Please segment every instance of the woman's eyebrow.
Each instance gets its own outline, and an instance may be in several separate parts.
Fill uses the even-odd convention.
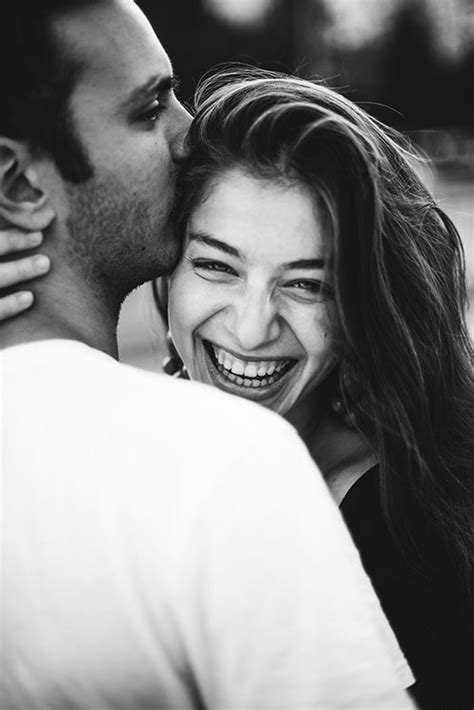
[[[188,235],[189,242],[194,241],[198,242],[219,250],[231,256],[241,259],[243,258],[239,250],[218,239],[209,235],[208,233],[199,231],[200,232],[193,232]],[[319,269],[321,270],[325,268],[325,260],[322,258],[317,258],[315,259],[302,259],[282,264],[282,269]]]
[[[317,258],[315,259],[302,259],[286,263],[282,265],[282,268],[287,269],[325,269],[325,260],[322,258]]]
[[[229,245],[228,244],[217,239],[204,232],[193,232],[188,235],[189,242],[196,241],[219,250],[231,256],[241,259],[242,256],[238,249]]]

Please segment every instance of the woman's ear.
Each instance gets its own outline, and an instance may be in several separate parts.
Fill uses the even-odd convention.
[[[30,152],[21,142],[0,136],[0,221],[23,230],[32,232],[43,231],[51,224],[55,217],[55,211],[49,203],[47,190],[41,183],[40,176]]]

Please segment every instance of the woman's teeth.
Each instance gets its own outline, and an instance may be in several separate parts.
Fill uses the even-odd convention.
[[[293,361],[289,359],[276,361],[274,360],[265,360],[249,362],[244,362],[221,348],[211,345],[215,360],[217,363],[219,371],[224,375],[232,382],[238,385],[249,388],[259,388],[275,383],[289,368],[289,366]]]

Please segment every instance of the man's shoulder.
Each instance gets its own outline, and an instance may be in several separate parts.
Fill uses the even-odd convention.
[[[143,412],[149,412],[148,420],[155,428],[159,421],[168,427],[186,434],[187,441],[196,440],[214,441],[218,438],[222,447],[225,443],[235,451],[242,450],[247,445],[271,441],[274,445],[280,437],[297,438],[294,430],[282,417],[259,405],[242,398],[224,393],[218,389],[209,385],[170,377],[168,375],[149,372],[117,362],[114,375],[117,382],[126,389],[128,400],[127,411],[131,412],[131,405]]]
[[[101,419],[102,428],[113,428],[117,431],[123,430],[142,439],[151,436],[155,439],[165,432],[174,438],[185,437],[189,441],[200,438],[208,441],[214,438],[231,442],[239,449],[244,442],[260,438],[284,436],[283,431],[289,433],[292,429],[282,418],[260,406],[238,397],[228,395],[208,385],[176,379],[163,374],[150,372],[118,362],[108,355],[78,342],[66,340],[49,340],[10,348],[2,352],[4,380],[9,382],[10,400],[23,401],[30,406],[47,405],[50,410],[57,404],[58,412],[66,399],[74,405],[73,417],[87,413],[81,424],[82,428],[92,427],[94,421]]]
[[[206,385],[179,380],[124,365],[105,355],[80,344],[60,341],[13,349],[3,357],[6,370],[4,399],[12,460],[19,461],[17,442],[29,441],[29,447],[21,456],[51,462],[52,454],[64,479],[64,460],[70,461],[69,470],[80,468],[82,480],[87,477],[94,486],[113,477],[115,485],[129,497],[143,496],[145,491],[157,493],[165,500],[179,499],[195,509],[196,503],[212,493],[218,502],[224,500],[230,505],[231,491],[237,486],[233,504],[263,495],[268,486],[286,498],[288,486],[300,478],[313,479],[314,469],[306,450],[293,428],[284,419],[261,406],[227,394]]]

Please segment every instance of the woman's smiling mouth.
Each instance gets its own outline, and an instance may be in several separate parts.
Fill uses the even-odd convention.
[[[216,385],[232,393],[259,401],[271,397],[281,390],[287,378],[285,377],[296,364],[297,360],[292,358],[262,359],[238,357],[231,352],[209,341],[203,341],[209,371]]]

